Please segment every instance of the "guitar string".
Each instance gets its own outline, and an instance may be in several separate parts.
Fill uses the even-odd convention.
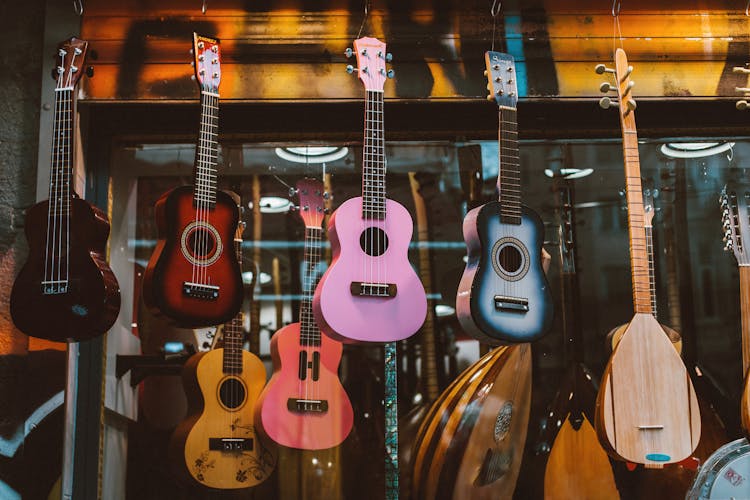
[[[73,111],[73,90],[71,90],[69,96],[66,96],[66,103],[68,107],[64,129],[63,138],[67,147],[63,179],[65,190],[64,195],[61,200],[63,207],[62,214],[66,237],[65,250],[65,282],[66,290],[69,290],[70,286],[69,282],[70,276],[70,221],[71,217],[70,208],[70,191],[73,180],[72,170],[73,166],[73,150],[75,138],[73,136],[73,122],[74,118]],[[75,61],[75,52],[72,60]]]
[[[58,248],[59,244],[60,221],[58,213],[58,208],[59,188],[62,158],[62,152],[60,132],[62,117],[63,103],[64,99],[62,96],[65,91],[65,71],[60,74],[60,89],[56,98],[55,136],[56,146],[53,152],[54,156],[53,164],[54,170],[54,181],[55,189],[51,193],[49,204],[51,204],[53,217],[52,232],[52,237],[49,286],[54,294],[57,292],[57,282],[59,278],[59,252]],[[62,65],[64,66],[64,61],[65,51],[60,51],[63,59]]]
[[[53,179],[50,184],[49,192],[47,240],[45,260],[45,281],[49,283],[44,287],[51,287],[54,275],[54,258],[57,224],[56,202],[57,196],[57,188],[59,165],[59,123],[62,104],[60,98],[61,91],[63,84],[63,73],[59,73],[55,99],[55,109],[54,128],[52,156]],[[46,268],[49,267],[49,276]]]

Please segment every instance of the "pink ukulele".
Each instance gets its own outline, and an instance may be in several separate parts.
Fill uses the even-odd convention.
[[[333,253],[332,262],[315,291],[313,309],[317,322],[325,334],[343,342],[389,342],[401,340],[414,334],[422,325],[426,317],[427,305],[424,288],[408,260],[408,247],[414,226],[410,214],[401,204],[385,197],[386,166],[383,118],[384,80],[393,73],[385,70],[385,62],[392,58],[385,51],[385,44],[374,38],[360,38],[353,43],[358,65],[357,72],[366,89],[362,197],[349,199],[336,210],[330,219],[328,231]],[[346,71],[353,72],[354,68],[348,66]]]
[[[337,376],[338,365],[342,355],[342,344],[322,335],[316,325],[312,313],[312,293],[316,283],[317,268],[321,257],[322,221],[324,216],[323,201],[323,185],[318,181],[308,179],[297,182],[297,186],[300,202],[300,214],[305,224],[305,272],[303,280],[303,297],[300,309],[300,322],[287,325],[274,334],[271,340],[271,350],[274,366],[274,373],[260,396],[255,408],[255,424],[274,441],[286,447],[310,450],[330,448],[338,445],[348,436],[353,424],[353,410],[347,395]]]

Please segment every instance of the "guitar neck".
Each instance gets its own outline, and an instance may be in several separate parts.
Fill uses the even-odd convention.
[[[629,240],[634,309],[636,313],[653,313],[652,306],[649,261],[644,220],[644,213],[637,136],[633,114],[629,113],[623,125],[623,146],[626,187],[626,197],[628,212]]]
[[[383,220],[386,216],[386,169],[383,110],[384,98],[383,91],[366,90],[363,156],[362,197],[362,218],[368,220]]]
[[[194,198],[196,203],[204,206],[213,207],[216,201],[217,179],[218,139],[218,110],[219,94],[201,90],[201,104],[200,127],[196,151],[194,170]]]
[[[499,106],[498,147],[498,160],[499,164],[497,186],[501,208],[501,221],[504,223],[521,225],[520,162],[518,143],[517,113],[515,108]]]
[[[317,269],[321,258],[322,248],[322,228],[316,227],[305,227],[305,234],[304,257],[305,267],[302,286],[302,291],[303,295],[300,306],[300,346],[321,346],[321,333],[315,321],[312,310],[312,301],[314,292],[318,282],[318,276]]]
[[[252,195],[253,205],[252,209],[253,221],[253,250],[254,272],[256,275],[254,281],[255,286],[260,283],[260,265],[262,256],[259,243],[262,236],[262,213],[260,210],[260,196],[261,190],[260,177],[254,174],[252,181]],[[256,297],[251,303],[250,310],[249,347],[251,353],[258,354],[260,350],[260,331],[261,327],[260,316],[260,302]]]
[[[237,315],[224,325],[223,370],[225,374],[238,374],[242,372],[242,354],[244,339],[244,330],[243,332],[244,316],[240,310]],[[236,238],[234,241],[237,260],[242,270],[242,258],[241,239]]]
[[[60,88],[55,90],[55,104],[53,138],[49,190],[50,210],[55,207],[58,215],[68,215],[70,206],[70,199],[73,193],[72,183],[73,155],[73,125],[75,104],[73,88]],[[51,200],[55,200],[54,205]]]
[[[654,248],[653,243],[653,229],[651,225],[646,225],[644,228],[645,234],[646,246],[648,258],[649,282],[649,289],[652,312],[655,318],[658,318],[657,311],[657,300],[655,278]]]
[[[740,281],[741,317],[742,342],[741,343],[742,355],[743,377],[747,376],[748,370],[750,367],[750,266],[739,266]]]

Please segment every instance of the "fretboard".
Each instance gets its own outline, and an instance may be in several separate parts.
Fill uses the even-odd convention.
[[[200,126],[194,168],[194,198],[196,203],[204,206],[213,207],[216,199],[218,143],[218,109],[219,95],[211,92],[201,91],[201,111]]]
[[[656,287],[655,266],[654,257],[653,234],[652,225],[644,226],[646,241],[646,245],[648,256],[649,282],[650,297],[651,299],[652,314],[657,318],[657,302]]]
[[[501,208],[501,221],[504,223],[521,225],[520,163],[518,143],[517,118],[516,108],[500,106],[499,110],[498,145],[498,158],[499,166],[497,186]]]
[[[747,376],[748,370],[750,367],[750,266],[739,265],[740,283],[740,295],[741,317],[741,344],[742,356],[743,376]]]
[[[73,192],[72,183],[73,153],[72,149],[73,111],[73,88],[62,88],[55,91],[55,104],[53,138],[49,190],[49,205],[50,217],[68,215],[70,207],[70,199]]]
[[[382,91],[366,90],[363,156],[362,197],[363,197],[362,212],[363,219],[371,219],[384,220],[386,213],[386,166],[384,132],[383,109],[384,100]]]
[[[321,342],[321,334],[314,319],[312,309],[312,300],[314,292],[318,282],[318,275],[317,268],[321,258],[322,246],[322,228],[308,227],[305,230],[304,263],[304,269],[302,279],[302,298],[300,308],[300,345],[305,346],[320,346]]]
[[[223,337],[224,341],[223,354],[223,372],[226,374],[238,374],[242,372],[242,355],[244,339],[244,331],[243,327],[244,321],[244,315],[240,310],[237,315],[224,325]],[[241,236],[236,236],[234,241],[236,258],[242,270],[242,241]]]
[[[623,129],[623,146],[626,186],[626,197],[628,212],[631,269],[634,309],[636,313],[653,313],[652,307],[649,262],[646,235],[644,225],[644,214],[637,134],[634,127]]]

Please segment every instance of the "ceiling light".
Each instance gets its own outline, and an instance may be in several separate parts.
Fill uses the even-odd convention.
[[[576,168],[562,168],[558,170],[560,176],[566,179],[576,179],[580,178],[585,177],[593,173],[593,168],[586,168],[582,169]],[[544,172],[546,176],[551,178],[555,177],[556,172],[551,169],[545,169]]]
[[[263,285],[270,283],[273,280],[270,274],[264,272],[260,272],[259,276],[260,280],[260,284]],[[242,273],[242,277],[243,283],[247,284],[251,284],[253,281],[253,271],[246,271]]]
[[[261,213],[283,213],[288,212],[291,206],[291,202],[288,198],[273,196],[260,197],[260,209]],[[252,201],[248,203],[248,207],[252,210],[253,206]]]
[[[719,154],[732,149],[735,143],[731,142],[678,142],[663,144],[660,149],[661,153],[668,157],[675,158],[701,158]]]
[[[298,163],[313,164],[331,162],[338,160],[344,157],[348,154],[348,147],[317,146],[319,147],[306,146],[304,147],[293,147],[275,148],[276,155],[285,160]]]

